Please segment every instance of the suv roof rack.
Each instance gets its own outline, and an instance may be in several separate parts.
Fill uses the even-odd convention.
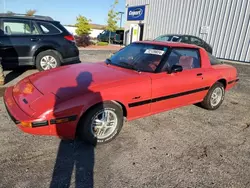
[[[35,15],[29,16],[25,14],[9,13],[0,13],[0,18],[2,17],[15,18],[19,18],[34,19],[41,20],[50,21],[54,21],[51,17],[47,16]]]

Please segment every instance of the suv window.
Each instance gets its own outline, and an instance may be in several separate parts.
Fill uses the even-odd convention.
[[[3,23],[4,34],[9,35],[27,35],[32,33],[30,25],[30,21],[22,20],[11,20],[5,19],[4,18]]]
[[[198,45],[196,46],[201,46],[203,44],[202,40],[199,39],[195,37],[191,37],[190,40],[191,40],[191,44]]]
[[[200,63],[199,52],[197,49],[183,49],[173,48],[168,58],[167,62],[163,67],[162,71],[166,71],[166,69],[167,67],[172,68],[173,65],[181,65],[183,68],[183,70],[188,70],[196,68],[200,68],[201,67]]]
[[[54,24],[43,22],[36,22],[42,33],[43,34],[47,35],[54,34],[60,34],[61,32],[58,28],[53,25]]]

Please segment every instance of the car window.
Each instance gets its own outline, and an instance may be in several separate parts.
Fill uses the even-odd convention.
[[[60,34],[61,32],[58,28],[53,25],[54,24],[43,22],[36,22],[38,26],[42,32],[42,34],[48,35],[51,34]]]
[[[195,37],[190,37],[191,44],[198,45],[196,46],[201,46],[203,44],[202,40],[199,39]]]
[[[162,72],[164,71],[165,72],[167,68],[169,68],[171,69],[173,65],[181,65],[183,68],[183,70],[188,70],[196,68],[200,68],[201,66],[200,64],[199,51],[195,49],[183,49],[173,48],[169,56],[165,65],[163,66],[162,71]]]
[[[211,65],[215,65],[222,64],[222,62],[216,58],[216,57],[209,53],[208,54],[210,61]]]
[[[132,43],[126,47],[116,53],[110,58],[111,64],[126,68],[131,69],[139,70],[143,72],[154,72],[160,63],[163,57],[167,50],[167,47],[158,45],[151,44],[137,43]]]
[[[190,43],[189,38],[188,36],[184,36],[181,38],[181,42],[186,43]]]
[[[30,21],[22,20],[11,20],[5,19],[3,20],[3,24],[4,34],[7,35],[28,35],[32,33],[30,25]]]
[[[178,36],[173,36],[171,40],[172,42],[176,42],[180,41],[180,37]]]
[[[166,35],[162,36],[160,36],[155,39],[155,41],[170,41],[171,37]]]

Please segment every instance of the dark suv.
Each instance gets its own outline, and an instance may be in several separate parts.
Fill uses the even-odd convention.
[[[38,70],[42,71],[57,67],[63,64],[77,63],[80,62],[79,57],[79,51],[75,44],[74,37],[58,22],[49,17],[39,16],[32,16],[0,14],[0,57],[2,61],[3,66],[9,68],[14,68],[18,66],[36,66]]]
[[[207,43],[203,40],[202,39],[195,36],[189,35],[180,35],[176,34],[178,35],[162,35],[156,38],[155,41],[163,41],[180,42],[184,43],[193,44],[199,46],[203,48],[208,52],[212,54],[212,47]]]

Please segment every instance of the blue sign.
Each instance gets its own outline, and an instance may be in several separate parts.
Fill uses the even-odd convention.
[[[132,7],[128,7],[127,18],[128,21],[131,21],[144,20],[145,12],[145,5],[143,6],[138,6]]]

